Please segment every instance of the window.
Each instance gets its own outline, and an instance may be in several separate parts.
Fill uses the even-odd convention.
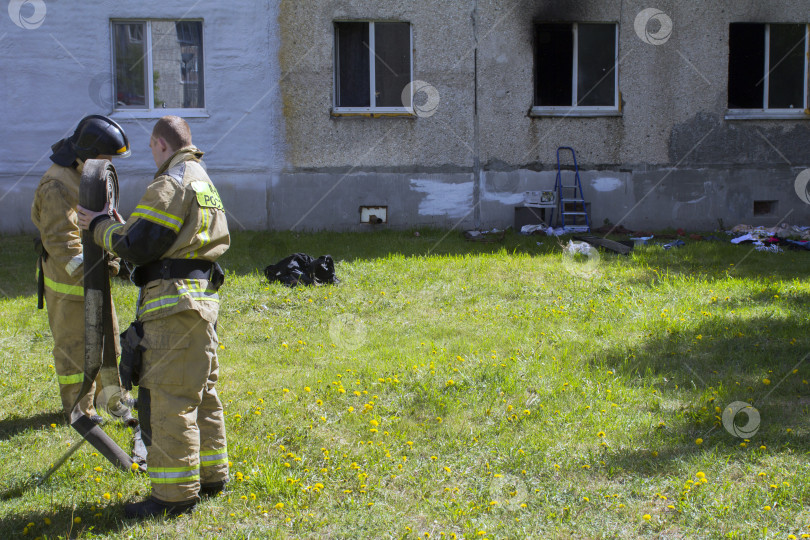
[[[807,63],[808,45],[808,28],[806,24],[731,23],[729,29],[728,118],[750,118],[754,117],[789,118],[803,117],[808,105]]]
[[[612,23],[540,23],[535,26],[535,91],[533,113],[541,115],[593,115],[618,114],[617,25]]]
[[[412,79],[412,41],[410,24],[401,22],[335,22],[335,78],[334,113],[379,112],[386,113],[412,113],[411,95],[402,96]]]
[[[183,116],[190,116],[189,109],[201,112],[204,107],[202,21],[186,21],[147,20],[143,21],[113,21],[112,26],[114,69],[114,94],[116,111],[134,113],[138,115],[164,115],[170,110],[182,109]]]

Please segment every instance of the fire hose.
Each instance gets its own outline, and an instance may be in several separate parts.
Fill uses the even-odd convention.
[[[82,437],[38,480],[37,485],[41,484],[51,475],[86,441],[120,470],[131,471],[134,463],[138,463],[138,470],[143,470],[146,459],[146,449],[141,439],[138,421],[133,417],[125,399],[125,394],[120,385],[116,357],[112,305],[109,276],[104,250],[94,242],[92,232],[82,231],[84,266],[85,339],[84,377],[81,390],[70,416],[71,425]],[[107,160],[87,160],[84,165],[80,187],[80,206],[95,212],[102,211],[107,204],[111,217],[118,204],[118,179],[113,165]],[[132,458],[95,423],[79,410],[79,402],[90,390],[97,377],[101,379],[102,389],[97,398],[99,406],[131,427],[135,438]]]

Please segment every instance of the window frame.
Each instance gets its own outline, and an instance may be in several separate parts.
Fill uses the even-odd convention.
[[[409,35],[410,82],[414,82],[414,48],[413,25],[410,21],[396,20],[371,20],[349,19],[335,19],[333,23],[333,75],[332,80],[333,90],[331,116],[405,116],[412,117],[416,116],[413,106],[413,85],[409,86],[411,93],[411,107],[376,107],[376,39],[374,27],[374,23],[408,23]],[[337,106],[338,98],[339,76],[340,72],[338,43],[338,23],[368,23],[369,27],[368,47],[369,51],[369,79],[370,107],[341,107]]]
[[[190,118],[198,117],[203,118],[209,117],[206,107],[198,108],[154,108],[154,70],[152,58],[152,22],[201,22],[203,59],[202,63],[204,103],[207,103],[207,93],[205,87],[205,80],[206,61],[208,57],[205,20],[201,18],[135,18],[131,19],[119,18],[112,18],[109,22],[110,39],[109,40],[110,48],[112,83],[112,111],[110,115],[112,119],[125,119],[158,118],[168,115],[173,115]],[[147,62],[146,77],[146,96],[145,100],[148,105],[143,108],[118,108],[116,97],[116,64],[114,32],[114,24],[134,24],[141,23],[145,24],[143,40],[146,54],[143,59]]]
[[[810,84],[808,80],[810,76],[810,23],[757,23],[765,25],[765,32],[763,78],[764,82],[762,108],[728,108],[724,119],[731,120],[772,119],[784,119],[788,120],[805,119],[810,119]],[[804,86],[803,90],[804,98],[803,108],[768,108],[770,74],[771,70],[770,63],[771,26],[775,24],[804,24],[805,29],[804,44],[804,71],[803,76]],[[728,106],[728,79],[726,89],[726,102]],[[731,53],[729,46],[729,59]]]
[[[572,97],[572,104],[568,106],[557,105],[553,106],[545,106],[532,104],[530,111],[530,116],[544,117],[553,116],[591,117],[608,116],[621,116],[621,96],[619,86],[619,23],[614,21],[534,21],[533,27],[534,31],[533,41],[537,39],[536,29],[539,24],[563,24],[572,26],[573,38],[573,50]],[[586,106],[577,105],[578,98],[577,94],[579,57],[579,37],[578,33],[580,24],[597,24],[612,25],[614,29],[614,62],[613,66],[614,94],[614,105]],[[533,61],[534,69],[532,73],[536,75],[537,61],[533,47]],[[531,83],[536,84],[536,76]],[[536,88],[532,89],[536,92]]]

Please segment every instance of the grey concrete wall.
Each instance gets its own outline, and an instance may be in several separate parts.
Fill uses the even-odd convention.
[[[553,188],[556,147],[564,145],[576,148],[585,196],[591,203],[592,223],[598,226],[606,220],[637,229],[669,227],[709,228],[741,222],[772,225],[784,218],[793,223],[810,223],[808,208],[794,193],[793,179],[810,164],[808,119],[726,121],[729,22],[806,22],[810,4],[807,0],[763,4],[755,1],[664,2],[657,6],[673,20],[673,33],[663,45],[646,44],[635,33],[634,20],[647,3],[630,1],[544,2],[507,3],[496,0],[390,2],[346,1],[318,3],[323,7],[311,10],[297,2],[282,2],[281,25],[296,36],[282,39],[281,62],[293,75],[283,80],[289,168],[315,173],[306,189],[330,192],[332,218],[332,227],[356,228],[356,207],[370,199],[381,204],[395,198],[423,197],[424,205],[402,204],[390,208],[391,226],[415,226],[431,220],[422,211],[442,212],[428,201],[443,197],[447,224],[457,215],[467,216],[457,226],[472,226],[477,202],[482,227],[510,225],[522,191]],[[435,85],[442,99],[437,114],[428,118],[336,118],[329,116],[332,88],[331,24],[334,19],[407,20],[414,26],[414,78]],[[529,115],[533,100],[533,22],[615,22],[619,24],[619,82],[621,115],[598,118],[540,118]],[[422,167],[433,168],[432,193],[418,190]],[[753,207],[756,200],[778,201],[772,214],[754,216]],[[464,191],[444,177],[470,171]],[[483,168],[479,179],[472,173],[477,151]],[[476,89],[478,102],[479,141],[474,135]],[[474,51],[478,44],[476,80]]]
[[[205,151],[210,174],[219,187],[234,228],[321,229],[351,230],[368,228],[359,224],[359,206],[389,206],[389,227],[503,227],[511,224],[523,191],[552,188],[555,175],[555,149],[564,144],[577,149],[586,200],[590,201],[595,226],[606,220],[640,230],[665,227],[714,228],[720,218],[726,224],[810,223],[810,208],[795,195],[793,181],[809,165],[810,120],[727,120],[728,29],[731,22],[809,22],[810,0],[661,1],[655,5],[672,19],[674,29],[667,43],[652,46],[635,35],[634,19],[649,3],[625,0],[503,2],[498,0],[241,0],[226,4],[203,0],[192,7],[176,7],[150,0],[134,4],[102,0],[89,4],[46,1],[47,13],[40,27],[26,31],[0,12],[0,108],[5,143],[0,146],[0,232],[30,229],[28,210],[36,183],[48,165],[49,145],[68,133],[84,114],[111,112],[108,94],[110,75],[109,19],[117,18],[199,18],[204,20],[206,96],[206,118],[189,118],[196,144]],[[410,22],[414,30],[413,77],[435,86],[441,101],[434,116],[403,118],[349,118],[332,116],[334,20],[393,20]],[[529,114],[533,99],[533,25],[535,21],[619,23],[619,82],[621,115],[596,118],[538,118]],[[121,120],[133,143],[133,158],[115,162],[121,176],[124,212],[129,211],[154,170],[147,144],[153,118]],[[753,216],[754,201],[777,201],[773,215]]]

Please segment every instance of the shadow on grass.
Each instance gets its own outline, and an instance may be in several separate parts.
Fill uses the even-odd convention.
[[[349,261],[384,258],[391,255],[401,255],[407,257],[432,255],[436,256],[449,255],[495,253],[503,249],[509,253],[536,254],[557,247],[557,242],[544,236],[523,236],[508,230],[502,239],[491,242],[475,242],[464,239],[461,230],[413,229],[409,230],[379,230],[355,233],[340,232],[297,233],[285,231],[246,231],[232,233],[230,249],[221,260],[224,267],[239,274],[248,274],[256,270],[261,273],[265,267],[297,252],[304,252],[316,257],[328,253],[337,261]]]
[[[524,236],[508,231],[502,240],[489,243],[466,241],[459,230],[420,229],[419,231],[380,230],[356,233],[335,232],[299,233],[284,231],[232,231],[230,248],[220,260],[220,264],[228,271],[242,276],[258,271],[260,276],[265,267],[297,252],[303,252],[315,256],[329,254],[337,261],[349,261],[384,258],[390,255],[416,256],[496,253],[503,249],[510,253],[518,253],[535,255],[559,249],[557,239],[551,239],[544,236]],[[12,298],[36,295],[36,286],[34,275],[36,257],[31,247],[33,239],[29,236],[22,235],[2,239],[3,264],[0,268],[0,295]]]
[[[69,506],[55,502],[52,510],[22,511],[15,513],[7,513],[0,523],[0,537],[7,538],[15,537],[32,538],[40,537],[57,538],[73,538],[96,537],[96,535],[115,534],[128,526],[123,517],[124,502],[118,502],[100,507],[86,503]]]
[[[264,268],[296,252],[303,252],[315,256],[330,254],[337,261],[352,261],[384,258],[391,255],[410,257],[497,253],[502,250],[508,253],[536,255],[558,253],[570,237],[524,236],[509,230],[502,239],[491,243],[467,241],[463,236],[463,231],[421,228],[406,230],[377,229],[366,232],[342,232],[234,231],[231,235],[231,247],[219,261],[225,269],[238,275],[261,274]],[[802,276],[810,257],[806,252],[789,252],[780,255],[753,251],[751,246],[730,244],[723,239],[719,241],[687,241],[684,247],[665,250],[658,246],[650,246],[636,250],[626,259],[601,250],[603,261],[622,260],[641,267],[657,269],[669,275],[703,276],[707,279],[723,279],[728,276],[746,278],[767,275],[774,279],[789,279]],[[2,244],[4,264],[0,269],[1,294],[10,297],[35,295],[34,269],[36,260],[30,236],[22,235],[4,239]],[[652,271],[634,280],[642,284],[648,284],[657,280]]]
[[[630,283],[649,285],[661,280],[665,276],[670,278],[680,276],[703,279],[711,281],[733,278],[743,279],[767,277],[771,280],[789,280],[805,276],[807,266],[810,262],[810,252],[803,250],[788,250],[780,254],[756,251],[751,244],[734,245],[727,241],[696,241],[686,240],[686,246],[666,250],[656,245],[642,247],[634,251],[630,256],[630,261],[634,264],[657,270],[644,277],[629,280]]]
[[[16,416],[11,416],[0,421],[0,440],[7,440],[20,433],[26,431],[51,428],[51,424],[62,425],[66,425],[66,419],[64,413],[60,411],[43,412],[35,415],[26,417]]]
[[[776,299],[770,291],[753,300],[761,306],[772,303],[779,316],[761,315],[746,318],[716,308],[717,315],[704,317],[694,328],[672,332],[664,319],[647,323],[644,336],[636,347],[607,350],[595,364],[623,375],[633,383],[646,384],[653,379],[660,408],[651,407],[638,413],[652,412],[653,417],[665,419],[665,425],[659,428],[652,427],[636,444],[647,450],[614,452],[605,459],[608,465],[640,473],[660,472],[677,467],[677,462],[692,455],[717,450],[741,461],[756,459],[762,445],[769,452],[807,453],[810,449],[810,348],[807,344],[805,311],[810,303],[810,295],[801,295],[786,299]],[[734,401],[750,404],[759,415],[758,419],[744,413],[726,413],[733,423],[723,423],[723,414]],[[673,403],[683,403],[677,410],[665,409]],[[749,423],[752,432],[739,429]],[[652,451],[659,454],[653,459]]]

